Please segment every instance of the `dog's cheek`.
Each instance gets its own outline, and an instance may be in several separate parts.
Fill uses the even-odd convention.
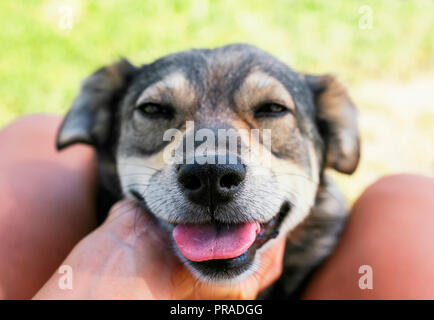
[[[280,228],[280,235],[285,235],[289,232],[297,227],[309,214],[311,209],[314,204],[318,183],[317,175],[310,175],[308,171],[312,171],[312,165],[311,170],[299,164],[287,160],[283,160],[275,157],[272,160],[272,168],[276,168],[273,172],[276,177],[278,187],[281,193],[285,195],[286,199],[290,202],[291,207],[289,213],[283,222]]]
[[[119,149],[117,156],[117,169],[122,188],[124,195],[129,196],[132,190],[134,190],[140,194],[144,195],[148,186],[150,185],[152,177],[164,168],[163,151],[148,157],[125,152],[125,150]]]

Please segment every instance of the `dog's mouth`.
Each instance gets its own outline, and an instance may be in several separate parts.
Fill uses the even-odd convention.
[[[280,225],[290,210],[290,204],[286,201],[281,207],[278,213],[269,221],[265,223],[261,223],[254,221],[232,225],[216,223],[202,224],[178,224],[173,230],[172,234],[177,247],[180,252],[183,256],[193,267],[204,275],[212,279],[226,279],[233,278],[248,270],[253,262],[256,252],[260,248],[271,239],[276,238],[279,234]]]
[[[288,214],[291,208],[290,202],[284,202],[272,219],[264,223],[256,221],[251,221],[243,223],[231,224],[226,224],[216,221],[208,223],[196,224],[177,224],[173,226],[172,232],[172,236],[179,252],[185,259],[186,261],[203,275],[216,280],[234,278],[250,268],[252,264],[257,250],[270,240],[276,238],[279,234],[279,230],[283,220]],[[133,191],[132,195],[149,211],[143,198],[137,193]]]

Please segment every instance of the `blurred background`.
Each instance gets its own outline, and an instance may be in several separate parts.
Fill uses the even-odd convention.
[[[64,114],[77,92],[82,79],[99,67],[123,56],[135,64],[142,64],[169,53],[194,47],[214,47],[234,42],[251,43],[273,54],[297,70],[312,73],[331,72],[338,75],[347,85],[353,99],[359,108],[362,143],[362,158],[358,171],[351,177],[334,174],[350,201],[354,201],[366,186],[384,174],[403,172],[411,172],[434,176],[434,0],[390,0],[351,1],[345,0],[324,1],[258,0],[121,0],[88,1],[72,0],[15,0],[0,2],[0,128],[23,114],[47,112]]]

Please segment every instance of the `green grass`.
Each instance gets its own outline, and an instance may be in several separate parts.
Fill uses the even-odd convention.
[[[66,110],[78,87],[79,81],[97,67],[123,56],[138,64],[144,63],[168,53],[193,47],[213,47],[232,42],[246,42],[254,44],[273,53],[297,69],[313,72],[334,71],[350,83],[378,77],[409,77],[414,73],[434,67],[434,2],[430,0],[408,1],[350,1],[346,0],[334,1],[310,0],[304,1],[229,0],[145,1],[140,0],[106,1],[32,1],[0,1],[0,39],[2,46],[0,53],[0,125],[24,113],[39,112],[60,112]],[[58,27],[60,14],[57,10],[61,3],[70,3],[75,10],[77,18],[71,30],[62,30]],[[359,6],[369,4],[373,11],[373,28],[364,30],[357,26],[361,16],[358,12]]]
[[[244,42],[256,45],[274,54],[297,70],[314,73],[335,72],[353,89],[375,80],[386,84],[404,81],[434,71],[434,0],[369,0],[359,1],[337,0],[332,1],[316,0],[221,0],[112,0],[96,1],[62,0],[15,0],[0,2],[0,127],[20,115],[38,112],[65,112],[78,89],[80,81],[98,67],[125,56],[136,64],[142,64],[169,53],[194,47],[214,47],[234,42]],[[398,152],[393,147],[393,138],[383,138],[385,134],[406,122],[408,111],[394,111],[394,101],[378,102],[377,96],[386,93],[380,90],[361,93],[356,89],[354,94],[362,115],[370,119],[360,126],[367,145],[362,154],[365,160],[356,178],[356,188],[352,187],[353,180],[341,180],[352,199],[368,183],[380,174],[417,167],[422,173],[433,173],[434,159],[427,158],[426,152],[434,143],[433,111],[409,106],[409,112],[416,110],[413,118],[415,137],[409,134],[409,146],[416,142],[425,144],[418,148],[420,155],[409,150]],[[59,26],[59,7],[64,2],[74,8],[75,19],[72,30],[62,30]],[[359,9],[363,4],[372,7],[373,29],[359,29]],[[384,149],[385,140],[391,151],[383,156],[375,151]],[[406,162],[404,152],[415,156]],[[411,102],[417,104],[419,98],[417,94]],[[381,119],[374,127],[371,122],[376,119]],[[396,96],[403,91],[396,89]],[[389,85],[385,90],[394,90]]]

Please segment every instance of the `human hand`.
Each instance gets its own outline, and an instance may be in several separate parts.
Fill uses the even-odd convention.
[[[199,282],[186,268],[174,254],[170,237],[167,233],[158,227],[152,217],[134,204],[127,200],[123,200],[115,205],[111,210],[107,220],[97,229],[85,238],[75,247],[66,259],[63,264],[71,267],[73,274],[73,286],[71,290],[61,290],[58,284],[61,274],[54,274],[34,298],[39,299],[254,299],[260,291],[267,287],[280,276],[282,264],[284,245],[284,239],[278,239],[261,257],[261,264],[259,269],[256,273],[240,283],[233,285],[219,285]]]

